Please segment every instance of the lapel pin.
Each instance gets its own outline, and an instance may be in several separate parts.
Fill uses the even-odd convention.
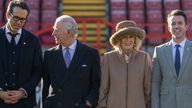
[[[23,42],[24,45],[26,45],[26,42]]]

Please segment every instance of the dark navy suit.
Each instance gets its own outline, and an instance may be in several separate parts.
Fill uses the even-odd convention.
[[[10,61],[10,56],[8,44],[9,44],[5,34],[5,27],[0,28],[0,51],[1,49],[0,58],[0,86],[4,91],[9,90],[17,90],[20,88],[22,88],[26,90],[28,97],[26,98],[21,99],[17,104],[10,105],[6,104],[0,98],[0,108],[32,108],[35,104],[35,88],[36,86],[39,82],[41,77],[42,63],[42,53],[40,43],[38,38],[31,33],[27,31],[24,29],[22,29],[21,37],[17,46],[19,46],[17,48],[16,67],[14,67],[14,71],[11,66],[8,66]],[[16,76],[14,79],[11,77],[9,75],[11,71],[12,71],[16,72]],[[12,82],[17,85],[16,86],[12,87],[8,83]]]
[[[100,61],[98,51],[94,49],[82,44],[78,41],[77,42],[77,46],[71,63],[68,69],[66,67],[65,62],[63,58],[62,51],[62,47],[59,45],[50,49],[46,51],[45,50],[44,59],[44,66],[43,77],[44,81],[43,86],[43,103],[44,108],[87,108],[89,107],[85,105],[85,100],[88,100],[93,106],[93,108],[96,106],[98,98],[99,93],[100,77]],[[48,90],[50,85],[52,86],[53,90],[49,96],[48,95],[49,91]]]

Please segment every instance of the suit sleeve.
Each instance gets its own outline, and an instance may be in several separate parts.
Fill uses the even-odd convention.
[[[160,102],[159,97],[160,99],[159,95],[160,91],[161,77],[161,72],[159,60],[158,56],[157,47],[155,47],[153,58],[152,71],[152,95],[151,104],[151,108],[160,108]]]
[[[35,46],[33,59],[32,68],[32,73],[30,79],[19,88],[23,88],[26,92],[28,96],[32,94],[34,91],[36,87],[39,83],[41,78],[42,72],[42,53],[40,41],[38,40],[39,41],[35,41],[34,45],[35,43]]]
[[[108,60],[109,61],[107,57],[107,55],[104,55],[101,67],[101,83],[99,95],[99,99],[97,108],[106,108],[107,104],[107,100],[108,94],[110,84],[109,80],[110,82],[109,68],[109,64]]]
[[[48,61],[47,61],[49,57],[48,58],[48,54],[49,53],[45,52],[44,57],[43,70],[43,75],[42,73],[43,78],[43,82],[42,95],[42,102],[44,102],[49,93],[49,89],[50,83],[49,78],[48,65]]]
[[[96,106],[97,104],[99,92],[100,80],[100,72],[101,74],[100,70],[101,72],[100,65],[100,58],[98,52],[99,51],[95,51],[95,50],[91,52],[93,53],[92,56],[93,60],[92,58],[91,72],[92,70],[91,75],[91,79],[90,77],[91,83],[89,95],[86,97],[86,100],[90,101],[92,105],[92,106]]]
[[[152,69],[151,64],[151,59],[148,53],[145,60],[145,65],[144,80],[144,92],[145,96],[146,108],[150,108],[151,100],[151,67]]]

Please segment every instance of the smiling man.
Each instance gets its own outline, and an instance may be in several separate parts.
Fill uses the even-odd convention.
[[[192,65],[191,67],[192,59],[192,42],[186,38],[187,26],[187,19],[186,15],[183,11],[179,10],[173,10],[168,16],[167,20],[168,24],[168,29],[172,36],[172,39],[168,42],[162,45],[155,47],[154,55],[153,59],[152,78],[152,108],[192,108],[192,94],[191,96],[192,90]]]
[[[38,83],[39,83],[41,76],[42,56],[40,43],[38,38],[31,33],[24,29],[23,28],[24,25],[27,20],[27,16],[29,15],[29,9],[27,5],[23,2],[16,0],[14,0],[9,3],[6,14],[7,24],[0,29],[0,51],[1,49],[0,58],[0,108],[32,108],[35,104],[35,88]]]

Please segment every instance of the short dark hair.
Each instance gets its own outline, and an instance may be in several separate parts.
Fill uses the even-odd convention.
[[[30,10],[28,6],[25,2],[18,0],[12,0],[14,1],[10,1],[8,5],[7,12],[8,13],[13,13],[13,9],[14,7],[18,7],[22,9],[27,10],[28,14],[27,15],[28,17]]]
[[[168,13],[167,22],[168,20],[171,16],[183,16],[185,21],[185,24],[187,24],[187,17],[185,13],[184,12],[184,11],[178,9],[176,10],[171,11],[171,13],[169,15]]]

